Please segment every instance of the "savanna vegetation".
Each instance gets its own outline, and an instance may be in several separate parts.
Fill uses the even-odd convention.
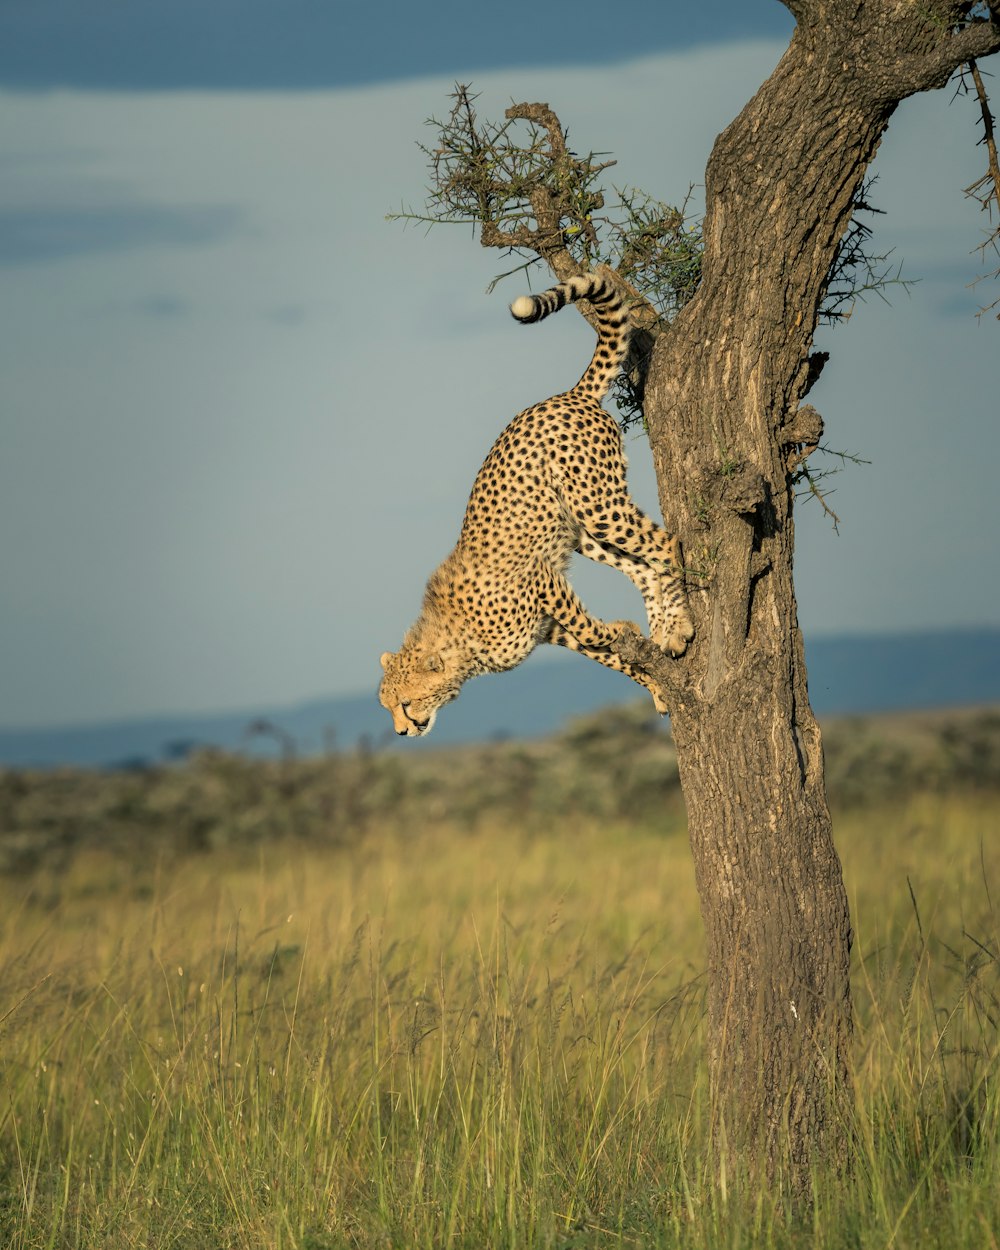
[[[575,721],[558,739],[405,756],[368,750],[314,760],[263,762],[209,754],[147,773],[0,773],[0,1245],[26,1247],[477,1247],[996,1247],[1000,1216],[1000,1092],[998,1084],[1000,837],[1000,714],[986,712],[834,722],[825,727],[830,788],[855,931],[850,1170],[814,1170],[812,1204],[790,1212],[774,1191],[741,1187],[713,1166],[714,1109],[705,1044],[704,935],[670,741],[640,709]]]

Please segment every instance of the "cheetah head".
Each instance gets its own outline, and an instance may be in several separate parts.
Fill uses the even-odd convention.
[[[401,736],[423,736],[431,731],[439,708],[457,697],[464,677],[458,665],[439,653],[404,647],[397,653],[385,653],[380,657],[384,673],[379,690],[379,701],[392,715],[395,732]]]

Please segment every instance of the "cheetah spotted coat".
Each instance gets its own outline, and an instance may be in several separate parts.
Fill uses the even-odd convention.
[[[430,731],[439,707],[456,698],[463,683],[475,675],[512,669],[541,642],[566,646],[627,675],[650,691],[659,711],[666,711],[661,691],[646,673],[622,662],[612,648],[628,622],[605,623],[590,616],[564,576],[573,552],[615,567],[631,579],[643,595],[652,640],[673,657],[682,654],[693,634],[682,583],[679,542],[641,512],[628,493],[621,435],[615,419],[600,406],[623,358],[630,330],[629,315],[611,279],[588,274],[560,284],[538,296],[520,296],[510,310],[523,323],[538,321],[574,301],[588,299],[600,321],[598,343],[588,368],[574,388],[519,413],[499,436],[474,482],[457,546],[429,579],[420,615],[398,653],[383,653],[379,696],[399,735],[418,736]]]

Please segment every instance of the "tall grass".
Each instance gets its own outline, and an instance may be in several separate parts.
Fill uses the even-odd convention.
[[[999,889],[998,801],[932,798],[844,817],[838,832],[856,919],[857,1164],[847,1180],[818,1176],[812,1223],[787,1222],[764,1193],[742,1205],[720,1200],[705,1161],[709,1113],[703,1056],[701,930],[684,832],[560,825],[529,835],[510,828],[374,830],[354,849],[323,850],[290,842],[167,860],[83,852],[60,871],[0,882],[0,1244],[15,1247],[337,1247],[844,1246],[996,1247],[1000,1215],[1000,1096],[997,1092],[998,928],[990,891]]]

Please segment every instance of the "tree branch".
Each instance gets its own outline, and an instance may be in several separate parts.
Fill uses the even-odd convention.
[[[796,21],[801,24],[808,19],[815,7],[809,0],[780,0],[792,14]]]
[[[975,20],[968,26],[948,35],[932,50],[922,55],[906,59],[899,64],[897,73],[891,75],[887,86],[896,100],[921,91],[944,87],[954,70],[964,63],[1000,51],[1000,18],[994,13],[991,18]]]
[[[486,247],[507,246],[534,251],[546,262],[561,281],[583,273],[583,268],[574,258],[565,244],[562,222],[565,206],[559,191],[538,183],[531,190],[528,197],[536,223],[535,229],[523,226],[513,231],[500,231],[493,222],[484,222],[481,229],[481,244]],[[524,120],[543,128],[548,134],[551,165],[559,185],[567,183],[567,166],[573,159],[566,149],[565,138],[559,119],[546,103],[521,103],[510,107],[504,112],[507,120]],[[598,193],[594,196],[594,207],[603,207],[603,196]],[[586,228],[594,235],[593,225],[588,222]]]
[[[652,641],[630,629],[625,629],[619,637],[613,649],[624,662],[649,674],[659,685],[669,706],[681,702],[690,691],[690,679],[686,665],[670,657]]]
[[[615,382],[615,396],[624,426],[642,420],[645,381],[656,336],[696,291],[701,275],[702,238],[699,225],[689,225],[684,208],[671,207],[632,187],[614,188],[615,201],[607,207],[600,176],[616,163],[598,152],[579,156],[569,148],[568,135],[555,112],[545,103],[515,102],[506,111],[503,123],[479,122],[474,105],[476,98],[467,85],[456,84],[448,120],[428,119],[437,134],[435,143],[422,146],[432,174],[424,213],[401,211],[388,219],[434,224],[447,222],[478,225],[482,246],[514,253],[522,262],[492,280],[490,292],[500,280],[542,261],[560,282],[605,266],[620,287],[629,307],[633,331],[622,373]],[[597,331],[601,323],[588,303],[580,301],[576,308]]]

